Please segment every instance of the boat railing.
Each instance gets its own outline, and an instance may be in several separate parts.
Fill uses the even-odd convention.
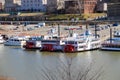
[[[120,42],[109,42],[111,41],[107,42],[109,41],[102,43],[103,44],[108,45],[106,44],[115,45],[120,45]]]

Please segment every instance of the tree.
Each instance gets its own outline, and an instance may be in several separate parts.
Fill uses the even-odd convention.
[[[81,67],[83,66],[77,66],[77,64],[75,64],[74,59],[73,57],[69,58],[66,56],[64,58],[60,59],[58,59],[57,64],[59,61],[59,65],[54,68],[54,70],[47,68],[49,67],[43,66],[45,67],[40,70],[42,71],[41,76],[42,76],[44,80],[98,80],[102,74],[103,73],[103,69],[102,67],[98,67],[100,68],[95,70],[93,66],[94,65],[93,62],[91,62],[86,66]]]
[[[83,0],[77,0],[78,4],[79,13],[81,16],[82,13],[83,5],[83,3],[84,5]]]

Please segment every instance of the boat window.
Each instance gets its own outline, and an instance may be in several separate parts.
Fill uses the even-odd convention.
[[[79,46],[79,48],[84,48],[84,46]]]
[[[98,39],[93,39],[92,42],[94,41],[98,41]]]
[[[13,41],[13,39],[10,39],[10,41]]]
[[[64,43],[68,44],[77,44],[77,42],[73,41],[68,41]]]
[[[81,42],[77,42],[80,44],[80,43],[84,43],[82,40]]]
[[[109,45],[111,44],[107,45],[109,44],[104,44],[103,47],[115,48],[120,48],[120,45]]]
[[[16,40],[14,41],[18,41],[20,40]]]
[[[11,39],[11,41],[16,41],[13,39]]]
[[[21,41],[25,41],[23,40],[18,40]]]
[[[46,43],[50,42],[51,44],[51,42],[55,43],[60,41],[51,41],[47,40],[45,41],[41,41],[44,42],[48,42]]]

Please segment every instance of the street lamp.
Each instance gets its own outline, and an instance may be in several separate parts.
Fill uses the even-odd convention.
[[[112,28],[110,26],[110,43],[112,43]]]

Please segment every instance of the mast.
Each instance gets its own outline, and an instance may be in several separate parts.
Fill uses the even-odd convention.
[[[95,38],[97,38],[97,24],[95,22]]]
[[[112,28],[110,28],[110,43],[112,43]]]
[[[60,25],[58,23],[58,38],[60,41]]]

